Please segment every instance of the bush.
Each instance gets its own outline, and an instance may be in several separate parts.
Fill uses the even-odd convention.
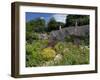
[[[66,42],[73,42],[74,38],[74,36],[66,36],[65,39]]]
[[[43,42],[39,41],[35,41],[31,44],[27,43],[26,46],[26,66],[28,67],[37,66],[41,66],[41,64],[42,64],[44,60],[42,58],[41,54],[40,54],[42,50],[43,44],[40,44]]]
[[[69,46],[67,50],[65,50],[63,54],[64,54],[62,64],[66,65],[64,64],[69,65],[75,65],[84,64],[88,64],[89,62],[89,49],[88,48],[84,48],[84,45],[83,48],[79,47],[78,47],[75,45],[71,46],[72,47]]]
[[[43,60],[40,54],[36,53],[35,54],[33,50],[32,55],[26,55],[26,59],[27,59],[26,63],[26,67],[30,67],[41,66],[41,65],[43,62]]]
[[[54,47],[54,48],[56,51],[58,55],[59,53],[62,54],[65,47],[64,43],[62,42],[58,42]]]
[[[89,50],[88,46],[82,45],[80,45],[78,46],[70,42],[59,42],[61,41],[57,42],[57,43],[53,48],[49,47],[45,48],[48,44],[48,40],[35,40],[31,43],[33,44],[26,43],[26,67],[31,67],[35,66],[33,67],[38,66],[43,66],[45,63],[46,65],[44,66],[52,65],[52,66],[55,65],[74,65],[85,64],[89,64]],[[55,61],[54,60],[57,55],[61,55],[61,59],[62,57],[61,61],[58,62],[60,63],[55,63]],[[50,62],[51,60],[52,62],[52,63]]]
[[[50,47],[46,48],[44,48],[41,54],[44,60],[48,61],[54,59],[54,58],[56,54],[55,50],[54,50]]]
[[[38,40],[39,39],[38,34],[39,33],[33,32],[26,32],[26,40],[28,43],[32,43],[33,40]]]

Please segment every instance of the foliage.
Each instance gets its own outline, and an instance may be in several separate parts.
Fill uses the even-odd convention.
[[[57,54],[60,53],[58,54],[62,54],[65,47],[64,43],[63,42],[59,42],[55,45],[54,49],[56,50]]]
[[[34,32],[26,32],[26,39],[28,43],[32,43],[33,40],[38,40],[39,36],[38,38],[38,33]]]
[[[34,20],[32,20],[26,23],[26,67],[44,66],[49,66],[49,65],[53,66],[58,65],[74,65],[89,64],[89,32],[86,33],[86,36],[82,36],[78,37],[79,36],[72,35],[65,37],[65,39],[63,41],[55,40],[55,43],[53,40],[51,44],[48,39],[41,40],[43,39],[40,40],[39,38],[39,34],[42,33],[47,33],[49,36],[50,31],[54,30],[58,30],[60,25],[62,27],[71,26],[75,26],[75,22],[77,21],[79,26],[80,25],[85,25],[89,24],[89,16],[83,15],[68,15],[66,18],[66,24],[62,23],[63,22],[58,22],[53,18],[51,18],[49,22],[46,24],[45,20],[41,18],[38,18]],[[75,39],[77,39],[77,37],[80,41],[80,44],[76,45],[77,44],[74,44]],[[50,45],[55,45],[53,46]]]
[[[85,45],[89,46],[89,32],[87,32],[86,35],[83,40],[85,44]]]
[[[56,30],[57,26],[57,22],[56,22],[55,18],[51,18],[49,22],[48,23],[48,31]]]
[[[37,18],[37,19],[29,21],[26,23],[26,32],[44,32],[45,30],[45,20],[40,18]]]
[[[62,22],[57,22],[57,28],[58,30],[60,25],[62,28],[66,25]]]
[[[30,20],[32,21],[26,22],[26,32],[32,32],[34,29],[35,24],[35,20]]]
[[[79,39],[80,41],[80,43],[78,44],[82,45],[86,46],[84,45],[89,46],[89,33],[85,33],[87,34],[84,36],[76,36],[74,35],[66,36],[65,39],[66,42],[70,42],[74,43],[75,39]]]
[[[73,42],[75,38],[75,36],[73,35],[69,35],[71,36],[66,36],[65,39],[66,42]]]
[[[53,30],[58,30],[60,25],[62,28],[66,25],[62,22],[58,22],[54,19],[56,18],[51,18],[49,22],[48,23],[48,27],[47,27],[49,32]]]
[[[65,50],[63,54],[64,54],[62,62],[63,65],[67,64],[65,65],[74,65],[85,64],[89,64],[89,49],[84,47],[84,46],[77,47],[76,45],[70,44],[70,46]]]
[[[47,60],[51,60],[55,57],[56,53],[55,50],[54,50],[50,47],[46,48],[45,47],[41,53],[42,56],[44,60],[49,61]]]
[[[31,66],[29,67],[36,66],[38,65],[39,67],[40,61],[43,59],[39,57],[41,57],[39,53],[39,50],[36,50],[31,44],[27,44],[26,47],[26,66]]]
[[[49,42],[46,40],[45,41],[42,41],[42,40],[40,41],[40,40],[38,40],[37,41],[35,40],[35,41],[34,40],[32,44],[30,44],[28,43],[26,44],[26,66],[29,66],[32,67],[32,66],[41,66],[41,64],[43,64],[44,61],[41,54],[41,52],[43,48]],[[45,43],[45,44],[44,43]],[[44,44],[44,45],[43,45]]]
[[[35,21],[35,29],[33,29],[37,32],[45,32],[45,20],[40,18],[37,18]]]
[[[48,45],[48,41],[47,40],[43,41],[45,40],[37,40],[35,41],[31,44],[27,43],[29,44],[26,44],[26,65],[27,67],[31,66],[29,67],[36,66],[43,66],[45,63],[46,65],[44,66],[52,65],[74,65],[85,64],[89,64],[89,49],[88,47],[84,45],[79,45],[79,46],[72,44],[74,43],[68,42],[59,42],[61,41],[57,42],[57,43],[54,48],[48,47],[46,48],[44,47]],[[62,56],[60,60],[55,61],[55,58],[58,54]],[[56,62],[58,63],[55,63]]]
[[[89,23],[89,16],[87,15],[68,15],[66,18],[66,26],[75,26],[76,20],[78,24],[77,25],[79,26],[84,25],[88,25]]]

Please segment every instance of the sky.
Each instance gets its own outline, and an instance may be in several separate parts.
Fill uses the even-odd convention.
[[[46,22],[48,22],[53,16],[57,22],[61,22],[65,23],[67,14],[66,15],[64,14],[50,13],[36,13],[30,12],[26,12],[26,20],[27,22],[31,20],[35,20],[36,18],[40,18],[45,19]]]

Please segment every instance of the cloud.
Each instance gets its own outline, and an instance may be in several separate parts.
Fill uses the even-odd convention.
[[[40,19],[44,19],[44,17],[40,17]]]
[[[54,14],[53,16],[57,22],[61,22],[65,23],[66,21],[66,16],[68,15],[60,14]]]

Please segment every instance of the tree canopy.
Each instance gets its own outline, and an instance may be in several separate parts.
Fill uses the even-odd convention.
[[[66,23],[61,22],[57,22],[55,18],[53,17],[47,22],[46,23],[45,19],[39,18],[37,18],[33,20],[27,22],[26,25],[26,31],[31,32],[35,31],[36,32],[44,32],[48,31],[49,32],[53,30],[58,30],[60,25],[63,29],[63,27],[75,26],[76,21],[77,21],[77,25],[80,26],[85,25],[89,25],[89,15],[74,15],[70,14],[66,16]]]
[[[66,17],[66,26],[65,24],[66,27],[71,26],[75,26],[76,20],[78,25],[79,26],[84,25],[88,25],[89,23],[89,16],[87,15],[69,15],[67,16]]]
[[[58,22],[54,19],[56,18],[51,18],[49,22],[48,23],[48,31],[57,30],[59,29],[59,25],[60,26],[64,27],[65,24],[62,22]]]

